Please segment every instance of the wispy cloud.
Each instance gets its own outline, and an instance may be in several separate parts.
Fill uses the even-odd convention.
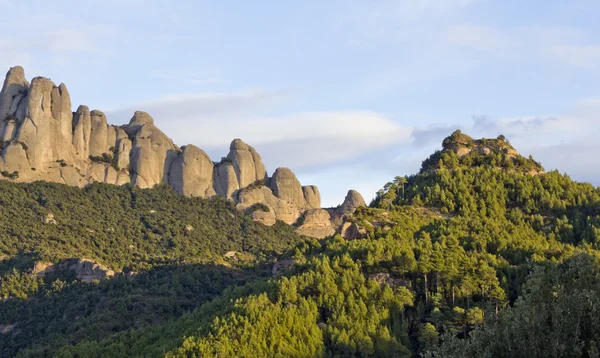
[[[30,68],[39,68],[39,62],[34,59],[54,59],[57,64],[68,64],[74,58],[83,59],[82,55],[99,56],[111,56],[115,54],[109,44],[111,39],[119,34],[123,35],[123,30],[114,25],[88,23],[84,23],[60,14],[29,14],[27,20],[27,26],[23,26],[22,19],[9,19],[0,24],[0,48],[4,54],[0,60],[0,66],[7,68],[16,64],[24,65]],[[18,36],[14,34],[17,28]]]
[[[288,98],[284,92],[271,92],[259,90],[227,94],[203,94],[170,96],[143,102],[128,108],[107,110],[107,116],[112,123],[120,123],[128,121],[135,109],[144,110],[150,113],[159,127],[181,145],[192,143],[218,155],[225,155],[215,150],[223,151],[233,138],[239,137],[260,149],[267,162],[277,166],[283,165],[297,168],[302,167],[330,164],[356,157],[391,144],[410,141],[410,128],[403,127],[389,117],[377,112],[351,110],[343,111],[305,112],[290,113],[282,115],[264,115],[265,110]]]

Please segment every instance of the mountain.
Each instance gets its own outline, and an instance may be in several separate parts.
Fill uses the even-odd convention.
[[[343,205],[331,210],[308,209],[294,227],[278,220],[272,227],[255,221],[254,213],[266,210],[261,203],[240,201],[246,192],[264,196],[267,189],[285,202],[301,202],[297,184],[289,185],[290,172],[278,169],[265,185],[249,184],[234,201],[218,195],[208,198],[181,195],[179,190],[165,183],[144,189],[130,183],[119,186],[96,182],[83,188],[44,181],[29,183],[0,182],[0,321],[0,356],[114,357],[267,356],[476,357],[594,357],[598,351],[600,292],[600,189],[554,171],[546,172],[533,158],[522,158],[504,137],[477,140],[457,131],[444,140],[441,150],[424,161],[422,169],[415,175],[397,177],[383,187],[368,208],[358,193],[350,191]],[[297,231],[309,221],[318,221],[323,210],[330,216],[327,221],[339,230],[321,239],[302,237]],[[245,151],[236,140],[231,151]]]
[[[119,126],[108,124],[105,113],[80,105],[74,113],[66,84],[55,85],[49,78],[36,77],[29,83],[21,66],[15,66],[8,71],[0,95],[0,179],[24,182],[43,180],[81,187],[96,182],[120,185],[128,183],[141,188],[150,188],[159,184],[167,184],[183,195],[203,198],[220,196],[234,201],[240,210],[248,210],[254,219],[267,225],[273,225],[278,219],[290,225],[300,220],[304,223],[297,229],[301,234],[323,237],[333,234],[346,213],[321,209],[320,193],[316,186],[302,186],[292,171],[278,167],[270,178],[260,156],[254,148],[239,139],[232,140],[229,153],[218,162],[213,162],[203,150],[191,144],[179,147],[155,125],[152,117],[146,112],[136,111],[128,124]]]

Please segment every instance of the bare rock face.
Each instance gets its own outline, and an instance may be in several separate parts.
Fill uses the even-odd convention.
[[[346,239],[348,240],[352,240],[361,238],[365,236],[367,232],[365,228],[360,228],[356,223],[348,222],[344,222],[341,227],[340,230],[340,235]]]
[[[49,274],[62,273],[73,272],[77,279],[83,281],[90,283],[94,280],[100,281],[111,278],[115,276],[115,272],[99,263],[88,259],[82,258],[80,259],[69,259],[55,264],[50,262],[37,262],[32,270],[32,275],[36,277],[44,277]]]
[[[107,152],[107,141],[108,135],[107,120],[105,115],[102,111],[94,110],[90,112],[91,118],[91,133],[89,145],[89,156],[101,156],[102,154]]]
[[[144,112],[135,112],[134,116],[131,120],[127,128],[136,128],[134,140],[130,158],[130,164],[132,175],[132,183],[142,188],[150,188],[157,184],[168,182],[168,172],[174,159],[176,158],[178,149],[169,138],[152,123],[148,121],[153,119]],[[137,117],[142,115],[142,119]],[[147,122],[144,124],[138,124],[143,122]]]
[[[205,152],[199,148],[193,145],[182,146],[182,151],[174,161],[171,167],[169,179],[169,183],[175,190],[184,195],[188,196],[207,197],[215,192],[212,188],[213,172],[213,163]]]
[[[128,170],[130,162],[130,155],[132,147],[132,141],[128,138],[121,138],[116,141],[116,162],[118,167],[122,169]]]
[[[313,209],[317,209],[321,207],[321,200],[320,193],[317,187],[313,185],[309,186],[304,186],[302,187],[304,198],[306,202],[308,208]]]
[[[258,181],[264,181],[267,177],[265,169],[260,156],[253,148],[245,143],[240,139],[234,139],[230,146],[230,151],[227,158],[232,164],[237,177],[239,186],[242,188],[246,187]]]
[[[74,271],[77,279],[89,283],[95,280],[101,281],[112,277],[116,274],[114,271],[109,269],[102,265],[91,260],[85,259],[79,259],[72,265],[69,270]]]
[[[8,118],[13,118],[16,120],[23,120],[24,116],[24,99],[26,98],[29,87],[29,83],[25,77],[24,69],[18,65],[10,69],[7,74],[1,91],[0,92],[0,134],[4,135],[4,121]]]
[[[31,167],[42,168],[44,164],[58,160],[72,161],[71,133],[63,133],[65,127],[69,127],[72,120],[69,95],[63,84],[58,88],[48,78],[36,77],[32,81],[26,100],[25,119],[21,122],[17,136],[18,142],[23,143]]]
[[[74,116],[73,121],[74,130],[73,135],[73,144],[76,157],[83,160],[87,159],[89,155],[90,142],[92,126],[91,121],[91,114],[89,108],[86,106],[81,105],[78,108]]]
[[[296,232],[300,234],[317,238],[324,238],[335,234],[335,229],[332,227],[330,219],[331,219],[330,214],[326,210],[322,209],[312,209],[304,212],[304,221],[302,225],[297,228]]]
[[[295,206],[303,209],[307,206],[304,197],[303,188],[293,172],[287,168],[277,168],[271,179],[271,188],[276,197],[286,201]]]
[[[285,271],[289,270],[295,266],[296,262],[294,259],[284,259],[276,262],[274,264],[272,268],[272,275],[275,276],[281,276]]]
[[[263,211],[254,211],[249,215],[253,218],[252,219],[267,226],[271,226],[275,224],[277,220],[277,218],[275,214],[271,211],[267,212]]]
[[[354,213],[358,207],[362,206],[366,206],[366,202],[360,193],[355,190],[349,190],[347,194],[343,203],[339,209],[339,213],[349,214]]]
[[[225,161],[218,164],[214,167],[213,177],[214,189],[217,195],[224,197],[228,199],[233,199],[235,194],[239,191],[239,185],[237,177],[235,170],[233,166],[230,162]]]
[[[302,213],[301,209],[290,203],[275,196],[271,189],[265,186],[260,186],[262,187],[249,188],[239,191],[239,195],[237,208],[240,210],[245,210],[257,203],[263,204],[268,207],[275,217],[275,219],[280,220],[288,224],[292,224],[296,222]],[[265,219],[266,222],[272,222],[268,219]]]
[[[135,111],[134,115],[125,129],[126,133],[131,137],[135,137],[135,136],[142,126],[149,124],[154,125],[154,120],[147,112],[141,111]]]

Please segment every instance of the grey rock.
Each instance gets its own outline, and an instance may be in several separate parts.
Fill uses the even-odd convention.
[[[7,72],[0,95],[0,133],[2,133],[4,128],[4,120],[9,117],[13,117],[18,120],[22,120],[24,113],[20,113],[20,117],[17,113],[20,104],[26,96],[29,86],[29,82],[26,80],[24,70],[20,65],[13,67]]]
[[[330,220],[331,219],[330,215],[326,210],[322,209],[309,209],[304,214],[304,220],[303,224],[296,229],[296,232],[302,235],[318,238],[324,238],[335,234],[335,230],[332,226]]]
[[[233,166],[230,162],[221,162],[214,167],[213,178],[213,186],[215,191],[217,195],[224,197],[228,199],[233,199],[235,194],[239,191],[239,185],[237,177],[235,170]]]
[[[130,165],[132,177],[132,183],[142,188],[150,188],[157,184],[168,182],[168,172],[174,159],[177,157],[178,149],[168,137],[153,124],[148,122],[139,126],[135,133],[130,159]],[[130,123],[135,123],[134,127],[139,125],[136,124],[140,117],[140,113],[144,114],[141,118],[145,120],[153,119],[144,112],[136,112]]]
[[[360,193],[355,190],[349,190],[342,205],[340,206],[339,211],[340,213],[349,214],[354,213],[358,207],[362,206],[366,206],[366,202]]]
[[[304,186],[302,187],[304,198],[306,202],[308,208],[313,209],[317,209],[321,207],[321,200],[320,193],[317,187],[313,185],[309,186]]]
[[[86,160],[89,156],[89,151],[91,134],[92,126],[90,110],[87,106],[81,105],[78,108],[74,116],[73,121],[74,125],[73,140],[74,151],[77,158]]]
[[[89,156],[100,156],[104,153],[107,153],[107,121],[106,117],[104,113],[98,110],[94,110],[90,112],[91,118],[91,135],[89,145]]]
[[[276,197],[286,201],[295,206],[302,209],[306,207],[306,202],[304,198],[304,193],[300,183],[293,172],[287,168],[277,168],[271,179],[270,185],[272,190]]]
[[[209,190],[212,186],[213,174],[213,163],[205,152],[199,148],[193,145],[182,146],[182,151],[172,163],[169,178],[169,183],[175,190],[184,195],[189,196],[206,197]]]

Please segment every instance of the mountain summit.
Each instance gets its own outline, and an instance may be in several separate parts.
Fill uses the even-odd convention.
[[[540,174],[544,172],[543,167],[531,157],[527,158],[521,156],[505,137],[501,135],[494,139],[483,138],[479,139],[475,139],[463,133],[459,130],[458,129],[442,141],[442,151],[437,151],[424,161],[420,172],[442,169],[456,169],[460,167],[464,168],[485,166],[489,166],[525,172],[534,175]]]
[[[109,125],[105,113],[80,105],[74,113],[66,84],[57,85],[48,78],[36,77],[29,83],[21,66],[15,66],[8,71],[0,96],[0,178],[22,182],[41,180],[81,187],[96,182],[120,185],[129,183],[140,188],[150,188],[159,184],[167,184],[183,195],[199,197],[221,196],[234,201],[240,210],[246,210],[256,220],[271,226],[278,220],[291,224],[302,221],[299,232],[321,237],[333,234],[337,226],[330,223],[340,221],[331,216],[345,215],[332,210],[328,211],[321,209],[320,193],[316,186],[302,186],[292,171],[286,168],[278,168],[270,178],[260,156],[253,147],[238,139],[232,141],[228,155],[219,162],[213,162],[203,150],[193,145],[178,146],[156,126],[150,114],[137,110],[128,124],[120,126]],[[304,220],[313,217],[316,221]],[[307,211],[317,211],[306,215]]]

